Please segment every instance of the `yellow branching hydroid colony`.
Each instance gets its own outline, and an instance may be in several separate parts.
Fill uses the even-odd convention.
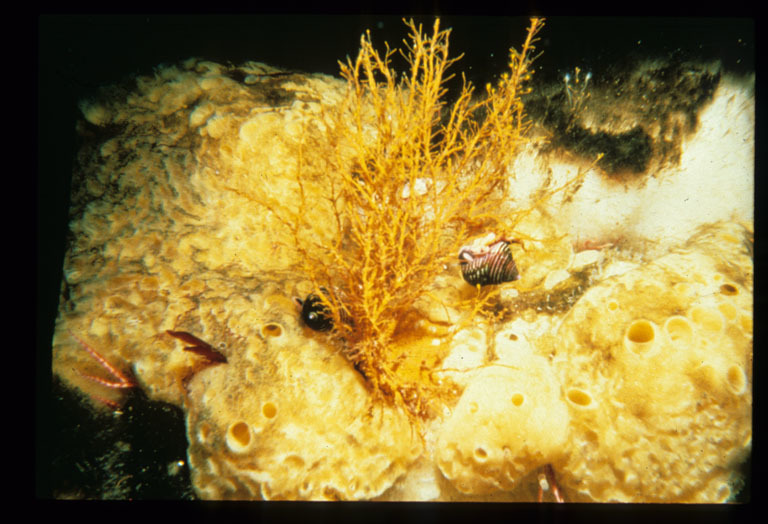
[[[507,199],[508,167],[524,142],[529,127],[521,98],[527,92],[536,37],[544,22],[533,18],[521,51],[511,49],[509,67],[496,86],[487,85],[485,97],[475,98],[473,87],[464,80],[455,102],[447,102],[448,68],[460,58],[448,58],[448,30],[440,30],[438,18],[430,36],[410,21],[410,41],[401,53],[410,67],[401,75],[391,67],[395,51],[387,47],[383,55],[374,48],[369,33],[362,37],[358,57],[341,64],[342,76],[348,81],[344,101],[324,114],[322,139],[310,143],[315,155],[329,161],[311,173],[309,166],[300,165],[297,178],[299,204],[297,212],[285,207],[296,202],[269,201],[268,206],[286,218],[284,222],[291,230],[306,273],[313,282],[316,294],[328,308],[336,333],[343,341],[346,353],[377,391],[399,401],[404,400],[413,413],[423,412],[419,390],[430,382],[409,382],[397,376],[395,356],[387,348],[397,336],[413,333],[413,304],[423,296],[469,236],[487,230],[511,229],[516,211]],[[316,224],[304,210],[318,204],[329,206],[334,223]],[[332,239],[315,231],[319,227],[332,230]],[[304,186],[310,182],[317,188],[310,193]]]

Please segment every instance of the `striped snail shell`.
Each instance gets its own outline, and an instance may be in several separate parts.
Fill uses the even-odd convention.
[[[502,239],[489,242],[487,237],[467,246],[462,247],[459,252],[459,257],[462,274],[465,281],[474,286],[494,285],[517,280],[520,276],[512,256],[509,246],[509,241]]]

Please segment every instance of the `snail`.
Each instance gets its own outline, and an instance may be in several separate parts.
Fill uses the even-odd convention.
[[[332,316],[330,311],[327,306],[323,304],[319,296],[315,294],[311,293],[304,300],[294,297],[295,302],[301,309],[301,317],[304,323],[310,328],[316,331],[329,331],[333,326]]]
[[[511,241],[503,237],[499,237],[491,233],[461,248],[458,255],[462,274],[465,281],[474,286],[494,285],[518,280],[520,276],[512,256],[509,246]]]
[[[318,294],[310,293],[304,301],[297,297],[293,297],[294,302],[300,311],[300,315],[305,325],[310,328],[316,331],[328,331],[334,327],[333,314],[328,306],[325,305]],[[355,324],[349,314],[342,305],[339,313],[342,324],[351,328]],[[327,288],[321,287],[320,292],[326,297],[330,296]]]

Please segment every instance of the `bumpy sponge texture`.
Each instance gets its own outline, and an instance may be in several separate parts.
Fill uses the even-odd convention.
[[[548,463],[559,463],[563,456],[563,450],[568,434],[568,410],[560,394],[560,387],[546,359],[532,355],[519,362],[519,367],[492,365],[477,369],[452,413],[441,429],[436,448],[437,464],[442,472],[460,492],[467,494],[481,494],[501,490],[511,490],[530,472]]]
[[[734,271],[734,262],[744,268],[752,267],[739,243],[712,242],[726,232],[739,237],[739,225],[723,224],[705,229],[684,249],[604,281],[590,289],[567,316],[558,333],[562,344],[557,360],[573,422],[570,458],[562,470],[563,485],[585,500],[632,501],[641,492],[645,500],[666,501],[701,501],[724,500],[730,493],[730,465],[742,457],[751,440],[751,355],[752,333],[740,319],[751,316],[751,277]]]
[[[275,310],[273,301],[272,321],[261,325],[260,331],[267,334],[232,353],[226,365],[210,367],[196,374],[188,386],[189,404],[187,421],[190,459],[194,482],[204,497],[218,499],[299,499],[324,500],[373,498],[388,489],[422,453],[421,441],[404,414],[381,404],[373,405],[360,376],[338,352],[304,336],[290,308]]]

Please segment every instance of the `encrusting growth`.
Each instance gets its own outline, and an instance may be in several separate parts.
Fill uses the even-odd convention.
[[[347,355],[377,391],[407,405],[412,413],[420,413],[419,384],[404,384],[397,378],[387,347],[406,329],[415,301],[427,293],[434,279],[455,256],[469,236],[490,230],[512,228],[516,211],[506,197],[510,163],[525,141],[529,125],[521,97],[528,92],[536,35],[544,22],[533,18],[521,51],[511,49],[509,68],[495,87],[487,84],[485,97],[474,97],[474,87],[465,79],[454,103],[446,103],[448,68],[460,58],[448,58],[449,30],[441,30],[436,19],[432,35],[427,35],[412,21],[406,23],[411,32],[405,51],[399,50],[409,67],[401,76],[390,65],[396,52],[388,47],[382,55],[373,46],[369,32],[361,38],[361,49],[356,59],[341,63],[341,74],[347,82],[347,94],[341,103],[325,111],[317,130],[307,130],[302,148],[313,149],[313,158],[324,158],[325,165],[310,165],[300,149],[296,183],[299,203],[280,201],[263,202],[292,231],[295,247],[303,262],[303,271],[313,283],[316,295],[324,304]],[[302,210],[327,206],[334,223],[315,224]]]

